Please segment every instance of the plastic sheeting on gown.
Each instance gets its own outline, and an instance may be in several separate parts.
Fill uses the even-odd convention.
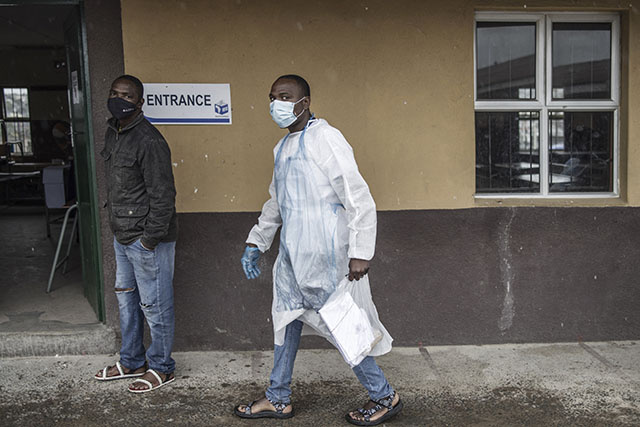
[[[357,305],[349,293],[344,290],[345,286],[341,285],[330,297],[318,312],[325,324],[329,329],[335,345],[347,363],[352,367],[357,366],[369,354],[377,339],[381,339],[381,332],[373,330],[365,310]],[[347,277],[342,282],[348,282]]]
[[[269,250],[277,230],[281,226],[279,253],[273,268],[273,301],[272,310],[275,345],[283,344],[286,325],[298,318],[306,324],[303,332],[322,335],[335,345],[328,329],[317,312],[342,282],[357,304],[367,315],[373,329],[382,333],[382,338],[369,354],[374,356],[386,353],[391,349],[392,339],[380,321],[371,297],[368,275],[357,281],[344,281],[350,258],[371,259],[375,250],[376,220],[375,204],[366,183],[360,174],[351,148],[340,132],[321,119],[311,119],[303,131],[287,134],[276,146],[273,178],[269,190],[271,198],[265,204],[258,222],[250,232],[247,243],[255,243],[262,252]]]

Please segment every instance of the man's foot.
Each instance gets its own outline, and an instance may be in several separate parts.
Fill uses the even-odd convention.
[[[284,419],[293,417],[293,409],[291,404],[286,405],[282,403],[272,403],[265,397],[257,400],[248,405],[239,405],[234,410],[234,414],[242,418],[249,418],[253,419],[258,418],[273,418]]]
[[[173,372],[168,374],[158,372],[152,369],[148,369],[141,378],[137,379],[129,385],[129,391],[133,393],[145,393],[154,390],[174,381],[175,380],[175,376]]]
[[[371,426],[380,424],[388,420],[399,413],[404,405],[401,403],[398,393],[394,392],[391,396],[375,401],[371,400],[365,404],[362,408],[352,411],[345,415],[346,420],[352,424],[360,426]]]
[[[116,362],[116,364],[112,366],[108,366],[102,369],[95,374],[94,379],[101,381],[105,381],[121,379],[128,378],[139,377],[143,375],[147,369],[147,365],[146,361],[142,367],[135,369],[131,369],[127,368],[120,364],[120,362]]]

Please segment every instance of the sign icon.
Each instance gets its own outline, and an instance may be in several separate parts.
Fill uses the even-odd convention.
[[[215,112],[218,114],[223,115],[228,113],[229,111],[229,107],[227,103],[226,104],[223,100],[219,100],[214,106]]]

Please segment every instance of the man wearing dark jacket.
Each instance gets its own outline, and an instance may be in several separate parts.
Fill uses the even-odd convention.
[[[113,117],[109,119],[104,148],[101,154],[104,158],[107,184],[107,207],[110,225],[114,235],[114,247],[117,267],[115,289],[119,305],[122,342],[119,361],[99,371],[94,377],[98,380],[109,380],[138,377],[129,387],[129,392],[140,393],[151,391],[174,380],[175,361],[171,357],[174,334],[174,322],[173,276],[177,227],[175,205],[175,189],[169,148],[161,133],[142,115],[143,85],[135,76],[123,75],[112,82],[108,102],[108,108]],[[146,352],[143,344],[144,318],[149,325],[152,341]]]

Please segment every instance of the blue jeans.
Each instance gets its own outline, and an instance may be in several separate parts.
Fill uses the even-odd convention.
[[[119,308],[122,343],[120,354],[120,363],[128,369],[136,369],[145,365],[145,350],[143,343],[144,318],[149,326],[152,341],[146,353],[146,357],[150,368],[165,374],[173,372],[175,368],[175,362],[171,357],[174,335],[175,318],[174,313],[173,283],[175,251],[175,242],[159,243],[153,251],[146,250],[138,240],[128,245],[119,244],[114,237],[114,244],[117,268],[115,285]]]
[[[269,401],[290,404],[291,384],[295,359],[299,345],[303,324],[300,320],[295,320],[286,327],[285,338],[282,346],[275,346],[274,353],[274,366],[270,378],[270,385],[265,394]],[[393,389],[386,379],[383,372],[372,357],[368,356],[358,365],[352,369],[363,386],[367,389],[369,396],[372,400],[378,400],[393,394]]]

